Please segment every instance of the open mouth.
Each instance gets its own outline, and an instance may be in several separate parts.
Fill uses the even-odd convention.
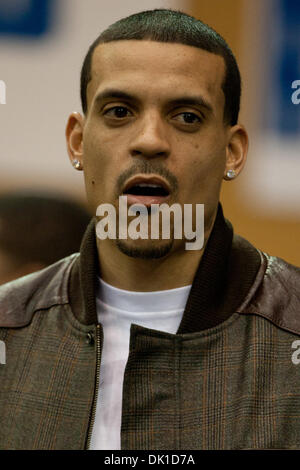
[[[139,203],[148,206],[152,204],[159,204],[163,202],[167,199],[170,194],[169,188],[166,182],[157,178],[143,178],[139,177],[135,178],[128,182],[124,189],[123,194],[127,196],[127,200],[129,204]]]
[[[142,184],[136,184],[124,191],[124,195],[130,194],[138,196],[158,196],[165,197],[169,195],[169,192],[163,187],[159,185],[153,184],[144,184],[140,183]]]

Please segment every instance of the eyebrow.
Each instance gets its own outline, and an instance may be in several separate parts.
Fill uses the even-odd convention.
[[[197,96],[187,95],[189,96],[184,96],[176,98],[169,100],[169,104],[180,106],[195,105],[206,109],[209,113],[213,114],[213,108],[211,104],[201,96]],[[109,88],[99,93],[95,98],[95,102],[96,104],[110,98],[117,98],[123,100],[137,103],[139,101],[138,98],[128,93],[118,89]]]

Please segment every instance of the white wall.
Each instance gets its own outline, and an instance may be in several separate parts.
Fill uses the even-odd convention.
[[[71,166],[67,156],[64,133],[67,117],[73,110],[81,111],[79,96],[79,78],[82,62],[89,46],[101,31],[116,20],[135,12],[155,8],[172,8],[186,10],[187,0],[57,0],[58,7],[54,19],[55,30],[43,38],[36,40],[4,37],[0,36],[0,79],[6,83],[6,104],[0,104],[0,192],[8,189],[23,188],[35,188],[52,189],[84,198],[84,189],[82,173],[76,172]]]

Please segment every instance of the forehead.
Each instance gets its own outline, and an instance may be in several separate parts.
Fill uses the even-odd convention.
[[[224,97],[222,86],[225,74],[225,63],[223,57],[192,46],[174,43],[166,43],[144,40],[122,40],[98,45],[94,50],[91,68],[91,79],[87,88],[87,98],[89,106],[96,95],[107,86],[115,88],[119,86],[136,92],[140,92],[145,96],[152,93],[168,95],[173,92],[200,93],[211,102],[213,106],[224,106]]]

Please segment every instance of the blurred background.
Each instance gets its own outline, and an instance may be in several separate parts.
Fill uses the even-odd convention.
[[[84,0],[0,0],[0,197],[8,191],[30,190],[41,191],[72,199],[85,206],[85,194],[82,174],[71,167],[67,154],[64,135],[67,118],[72,111],[81,111],[79,96],[79,77],[81,65],[88,48],[100,31],[119,18],[141,10],[164,7],[179,9],[195,16],[212,26],[227,40],[238,60],[243,80],[243,94],[240,120],[247,128],[250,138],[250,149],[247,164],[241,176],[235,182],[223,182],[222,201],[225,215],[233,224],[235,231],[266,252],[279,256],[294,264],[300,265],[299,241],[300,237],[300,105],[292,103],[292,82],[300,79],[300,0]]]

